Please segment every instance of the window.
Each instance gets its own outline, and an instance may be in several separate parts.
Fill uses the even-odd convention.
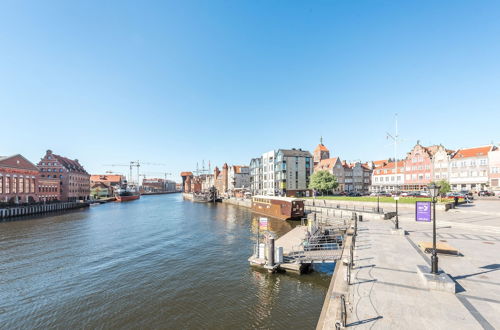
[[[3,176],[0,176],[0,194],[4,193],[3,192]]]
[[[17,179],[18,181],[17,177],[13,177],[12,184],[12,193],[17,193],[17,184],[18,183]]]
[[[483,166],[487,165],[487,159],[481,159],[480,161],[480,165]]]

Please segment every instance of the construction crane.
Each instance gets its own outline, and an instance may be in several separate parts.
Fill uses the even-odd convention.
[[[141,185],[140,184],[140,172],[139,174],[140,166],[143,165],[164,166],[166,166],[166,164],[156,163],[141,162],[138,160],[136,161],[132,161],[131,160],[129,164],[105,164],[102,166],[114,166],[129,167],[130,174],[129,175],[129,183],[132,182],[132,177],[133,167],[137,167],[137,186]]]
[[[167,176],[171,176],[172,174],[173,173],[163,172],[149,172],[148,170],[147,174],[148,172],[148,175],[160,174],[164,175],[165,180],[167,180]]]

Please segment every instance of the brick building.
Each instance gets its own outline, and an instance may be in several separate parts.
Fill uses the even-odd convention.
[[[433,163],[432,158],[432,148],[422,146],[418,141],[413,149],[408,153],[405,162],[405,174],[403,190],[424,190],[429,185],[433,178],[432,171],[432,167]]]
[[[44,202],[59,201],[61,197],[60,194],[60,182],[58,178],[40,177],[38,181],[38,189],[37,194],[40,202]]]
[[[37,165],[37,166],[40,171],[40,177],[47,179],[58,179],[60,186],[60,201],[84,201],[89,199],[90,195],[90,175],[85,170],[78,160],[73,160],[59,155],[53,154],[51,150],[47,150],[47,152]]]
[[[32,203],[38,201],[37,189],[39,173],[38,168],[32,163],[21,155],[17,154],[12,156],[0,156],[0,202],[15,204],[22,203]]]

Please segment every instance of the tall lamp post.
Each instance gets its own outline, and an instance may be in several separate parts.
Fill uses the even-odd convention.
[[[433,247],[431,259],[431,273],[438,275],[438,260],[436,248],[436,205],[437,197],[439,193],[440,187],[433,183],[428,186],[431,195],[433,207]]]
[[[377,192],[377,213],[380,213],[379,202],[380,196],[380,192]]]
[[[395,228],[396,230],[399,229],[399,223],[398,206],[399,194],[397,191],[396,194],[394,197],[394,199],[396,203],[396,213]]]

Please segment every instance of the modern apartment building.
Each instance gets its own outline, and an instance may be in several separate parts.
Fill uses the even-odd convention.
[[[263,182],[262,171],[263,173],[262,161],[262,157],[258,157],[260,158],[255,158],[251,159],[250,164],[250,193],[253,195],[262,195],[263,193],[263,185],[262,187]]]
[[[449,181],[453,190],[469,190],[477,192],[477,191],[486,189],[490,185],[489,176],[489,153],[498,149],[494,146],[490,145],[480,147],[460,149],[452,156],[450,163],[450,179]]]
[[[262,173],[260,179],[258,174],[259,162],[255,159],[250,162],[253,163],[251,174],[252,189],[259,190],[255,188],[260,186],[260,181],[262,184],[261,194],[272,196],[310,196],[311,192],[308,188],[310,176],[313,171],[313,158],[310,152],[299,149],[281,149],[267,152],[261,156],[261,165]]]

